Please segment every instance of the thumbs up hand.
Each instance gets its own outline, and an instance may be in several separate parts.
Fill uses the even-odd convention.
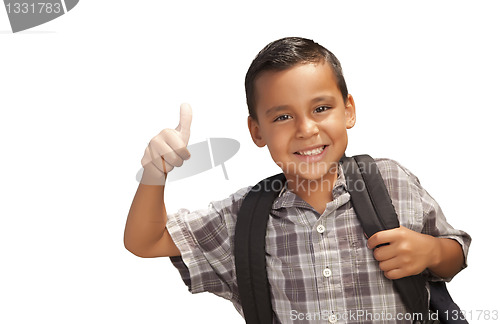
[[[167,173],[171,171],[174,167],[180,167],[184,160],[190,159],[190,154],[187,148],[190,135],[190,127],[192,119],[192,110],[189,104],[183,103],[180,109],[180,121],[178,125],[175,129],[164,129],[152,139],[146,149],[143,157],[141,161],[144,170],[141,183],[148,185],[164,185],[166,179]]]

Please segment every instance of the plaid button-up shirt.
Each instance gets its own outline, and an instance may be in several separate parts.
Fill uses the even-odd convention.
[[[271,291],[275,323],[405,323],[409,315],[393,285],[384,275],[366,244],[367,240],[351,204],[343,171],[339,168],[338,179],[332,191],[332,200],[321,215],[306,202],[289,190],[284,190],[274,202],[270,214],[266,238],[267,268]],[[208,209],[194,212],[183,210],[168,216],[167,227],[182,256],[172,260],[192,294],[208,291],[231,301],[242,315],[235,272],[234,253],[234,235],[237,213],[246,194],[252,187],[240,190],[224,200],[211,203]],[[437,237],[451,238],[460,243],[466,257],[471,240],[469,235],[449,225],[436,201],[424,190],[415,176],[396,162],[386,159],[375,159],[388,190],[402,226],[412,230]],[[426,272],[430,280],[437,280],[430,273]]]

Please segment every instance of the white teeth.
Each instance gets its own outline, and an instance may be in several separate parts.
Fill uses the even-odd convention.
[[[303,155],[310,156],[319,154],[324,150],[325,146],[321,146],[313,150],[307,151],[300,151],[296,152],[300,155]]]

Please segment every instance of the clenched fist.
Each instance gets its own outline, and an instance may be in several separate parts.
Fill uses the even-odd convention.
[[[175,129],[164,129],[152,139],[146,149],[143,157],[141,163],[144,169],[143,175],[141,181],[142,184],[151,185],[164,185],[166,180],[167,173],[175,167],[181,166],[184,160],[190,159],[190,154],[187,148],[190,135],[190,127],[192,119],[192,111],[190,105],[185,103],[181,105],[180,112],[180,121],[178,125]]]

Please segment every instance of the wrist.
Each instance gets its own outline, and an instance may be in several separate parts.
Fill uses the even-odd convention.
[[[142,184],[149,185],[164,186],[166,181],[166,174],[162,172],[161,172],[155,168],[150,168],[148,167],[143,169],[143,173],[140,182]]]
[[[430,246],[430,254],[429,252],[430,258],[428,264],[428,269],[434,272],[433,269],[437,268],[441,264],[443,257],[442,248],[441,244],[440,239],[429,235],[428,238],[429,238]]]

